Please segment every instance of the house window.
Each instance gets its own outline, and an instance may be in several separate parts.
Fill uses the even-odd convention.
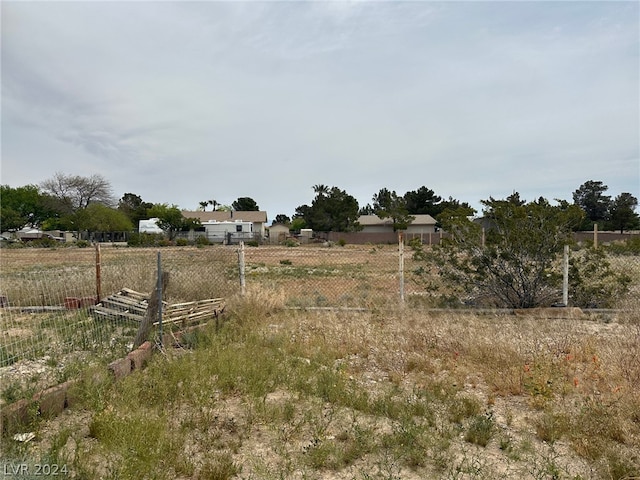
[[[242,232],[242,225],[236,225],[236,232]]]

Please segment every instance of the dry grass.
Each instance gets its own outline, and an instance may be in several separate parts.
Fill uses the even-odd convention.
[[[37,425],[38,439],[21,452],[15,444],[9,453],[66,462],[79,478],[184,478],[303,479],[538,478],[629,478],[640,473],[640,358],[640,325],[632,315],[607,323],[592,318],[552,319],[448,312],[437,314],[407,310],[381,311],[295,311],[284,309],[286,296],[283,290],[252,288],[244,299],[230,298],[228,323],[217,333],[212,330],[196,339],[194,350],[157,355],[149,368],[113,385],[109,379],[87,373],[79,392],[85,399],[82,407],[65,413],[62,417]]]
[[[65,463],[76,478],[352,479],[503,478],[629,479],[640,474],[640,304],[630,296],[617,316],[590,316],[561,319],[454,311],[431,312],[398,307],[395,247],[247,248],[247,290],[243,298],[238,293],[234,251],[220,248],[160,250],[171,275],[169,297],[180,300],[227,296],[226,323],[218,330],[212,327],[189,338],[190,348],[157,353],[148,368],[116,383],[101,370],[77,368],[79,404],[58,418],[26,426],[36,432],[36,439],[26,445],[3,438],[1,454],[5,460]],[[69,258],[56,251],[41,251],[36,259],[18,255],[6,264],[3,251],[3,275],[17,285],[25,271],[51,281],[62,264],[75,273],[64,278],[64,295],[85,287],[85,276],[93,275],[95,252],[82,250],[84,274],[63,259],[80,262],[77,249]],[[108,288],[152,289],[157,250],[103,250],[103,270]],[[12,339],[40,330],[45,316],[23,316],[20,326],[12,322]],[[298,310],[289,306],[357,305],[368,309]]]

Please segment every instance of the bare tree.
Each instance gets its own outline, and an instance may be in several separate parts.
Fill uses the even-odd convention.
[[[70,213],[86,208],[90,203],[99,203],[109,207],[114,207],[116,202],[112,192],[112,188],[108,180],[99,174],[95,174],[89,177],[84,177],[76,175],[68,175],[58,172],[52,178],[44,181],[40,186],[45,193],[57,200],[62,208]]]

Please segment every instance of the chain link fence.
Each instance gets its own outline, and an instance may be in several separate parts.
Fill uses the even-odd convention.
[[[328,243],[297,246],[225,246],[142,248],[115,247],[61,248],[4,248],[0,250],[0,369],[10,368],[23,360],[58,364],[83,356],[101,356],[107,360],[124,356],[130,349],[141,325],[125,315],[97,315],[94,304],[122,292],[137,292],[148,298],[156,291],[159,268],[167,280],[162,293],[163,300],[169,305],[238,296],[255,291],[278,294],[289,308],[343,308],[376,309],[425,306],[437,308],[439,293],[431,285],[439,280],[434,265],[414,259],[411,248],[401,245],[343,245]],[[640,255],[614,251],[606,256],[610,267],[628,276],[630,296],[640,298]]]

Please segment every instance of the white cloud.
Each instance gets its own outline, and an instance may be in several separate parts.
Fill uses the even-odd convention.
[[[2,2],[2,182],[16,186],[43,181],[57,171],[82,174],[101,173],[111,180],[117,194],[138,193],[147,201],[174,203],[189,209],[213,194],[223,204],[249,195],[271,214],[288,213],[312,199],[312,184],[336,185],[357,197],[364,206],[382,186],[403,193],[425,185],[440,194],[475,203],[480,199],[520,190],[525,198],[543,196],[570,198],[571,192],[588,179],[603,180],[613,195],[625,190],[639,195],[638,5],[633,3],[513,2],[482,3],[382,2],[151,2]]]

